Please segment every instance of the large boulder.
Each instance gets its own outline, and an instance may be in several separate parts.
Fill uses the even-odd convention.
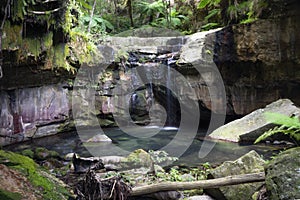
[[[300,199],[300,147],[296,147],[298,148],[293,148],[283,152],[277,156],[266,165],[266,185],[268,194],[271,200],[279,200]]]
[[[263,172],[264,168],[265,161],[253,150],[240,158],[234,161],[227,161],[223,163],[223,164],[216,168],[211,170],[209,178],[219,178],[227,176],[245,174]],[[237,200],[243,200],[252,199],[252,195],[263,185],[263,182],[259,182],[257,183],[253,183],[243,184],[232,186],[221,187],[218,189],[207,189],[203,191],[208,194],[214,198],[220,200],[232,199]]]
[[[251,113],[240,119],[238,119],[220,127],[211,133],[208,137],[213,139],[244,143],[252,143],[261,135],[266,131],[275,126],[275,125],[267,121],[264,115],[266,112],[279,113],[289,116],[295,115],[299,115],[300,109],[294,105],[294,103],[288,99],[281,99],[268,105],[264,108],[259,109]]]

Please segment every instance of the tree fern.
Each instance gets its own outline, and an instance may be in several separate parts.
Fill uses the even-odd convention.
[[[299,140],[300,142],[300,122],[298,117],[297,116],[289,117],[285,115],[277,113],[265,113],[266,120],[274,124],[281,125],[274,127],[274,128],[267,131],[262,135],[256,139],[255,144],[266,139],[267,138],[274,135],[279,134],[289,135],[291,138],[295,140],[295,141],[297,145]]]

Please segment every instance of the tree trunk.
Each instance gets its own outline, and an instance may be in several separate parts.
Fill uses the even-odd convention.
[[[131,24],[131,27],[134,27],[133,15],[132,4],[132,0],[128,0],[127,3],[129,15]]]
[[[88,33],[90,33],[91,26],[92,22],[92,20],[94,13],[96,5],[96,0],[94,0],[94,1],[91,13],[89,24],[88,29]]]
[[[8,11],[10,3],[10,0],[7,0],[6,6],[5,7],[5,11],[4,15],[3,20],[0,27],[0,80],[3,76],[3,74],[2,67],[3,61],[2,46],[2,38],[4,26],[7,16]]]
[[[211,188],[218,188],[218,187],[234,185],[247,183],[260,182],[265,180],[265,176],[264,171],[260,173],[247,174],[239,175],[229,176],[221,178],[207,180],[188,182],[166,182],[143,186],[132,188],[132,192],[129,194],[132,196],[136,196],[148,194],[163,191],[185,190],[197,189],[200,188],[204,189]]]

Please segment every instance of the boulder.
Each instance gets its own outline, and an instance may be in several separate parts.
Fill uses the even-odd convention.
[[[178,61],[178,63],[182,65],[187,64],[195,64],[200,62],[198,61],[207,61],[207,59],[212,58],[212,54],[211,50],[213,49],[208,49],[207,44],[205,47],[205,40],[207,40],[207,35],[210,34],[214,33],[220,30],[221,29],[212,29],[214,30],[205,31],[196,33],[191,35],[187,38],[187,42],[185,44],[182,48],[180,53],[180,57]]]
[[[227,176],[245,174],[263,172],[264,168],[265,161],[253,150],[238,159],[234,161],[227,161],[223,163],[223,164],[216,168],[211,170],[210,173],[209,178],[219,178]],[[232,186],[221,187],[217,189],[208,189],[204,190],[204,192],[216,199],[220,200],[225,199],[243,200],[247,200],[247,199],[251,200],[252,195],[263,185],[263,182],[259,182],[257,183],[253,183],[243,184]]]
[[[238,119],[220,127],[211,133],[208,137],[212,139],[222,140],[234,142],[247,143],[252,143],[261,135],[266,131],[275,126],[275,125],[267,121],[264,114],[268,112],[279,113],[289,116],[295,115],[299,115],[300,109],[294,105],[294,103],[288,99],[281,99],[268,105],[264,108],[256,110],[240,119]]]
[[[266,176],[266,182],[267,192],[271,200],[287,199],[285,200],[294,199],[300,199],[300,147],[296,147],[288,150],[281,153],[268,163],[265,168]]]
[[[151,157],[151,155],[142,149],[137,149],[126,157],[126,158],[122,160],[121,165],[124,169],[142,168],[146,168],[148,173],[154,171],[154,163]]]

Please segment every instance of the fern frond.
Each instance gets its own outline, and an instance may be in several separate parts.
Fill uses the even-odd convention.
[[[254,144],[256,144],[274,135],[279,134],[289,135],[289,136],[297,141],[300,141],[300,122],[298,118],[299,117],[289,117],[285,115],[277,113],[265,113],[266,120],[274,124],[281,125],[274,127],[274,128],[267,131],[255,140]]]
[[[291,117],[289,117],[285,115],[277,113],[272,113],[268,112],[266,113],[265,114],[266,118],[269,122],[280,125],[283,125],[287,127],[295,127],[300,128],[300,124],[299,120],[297,116]]]

